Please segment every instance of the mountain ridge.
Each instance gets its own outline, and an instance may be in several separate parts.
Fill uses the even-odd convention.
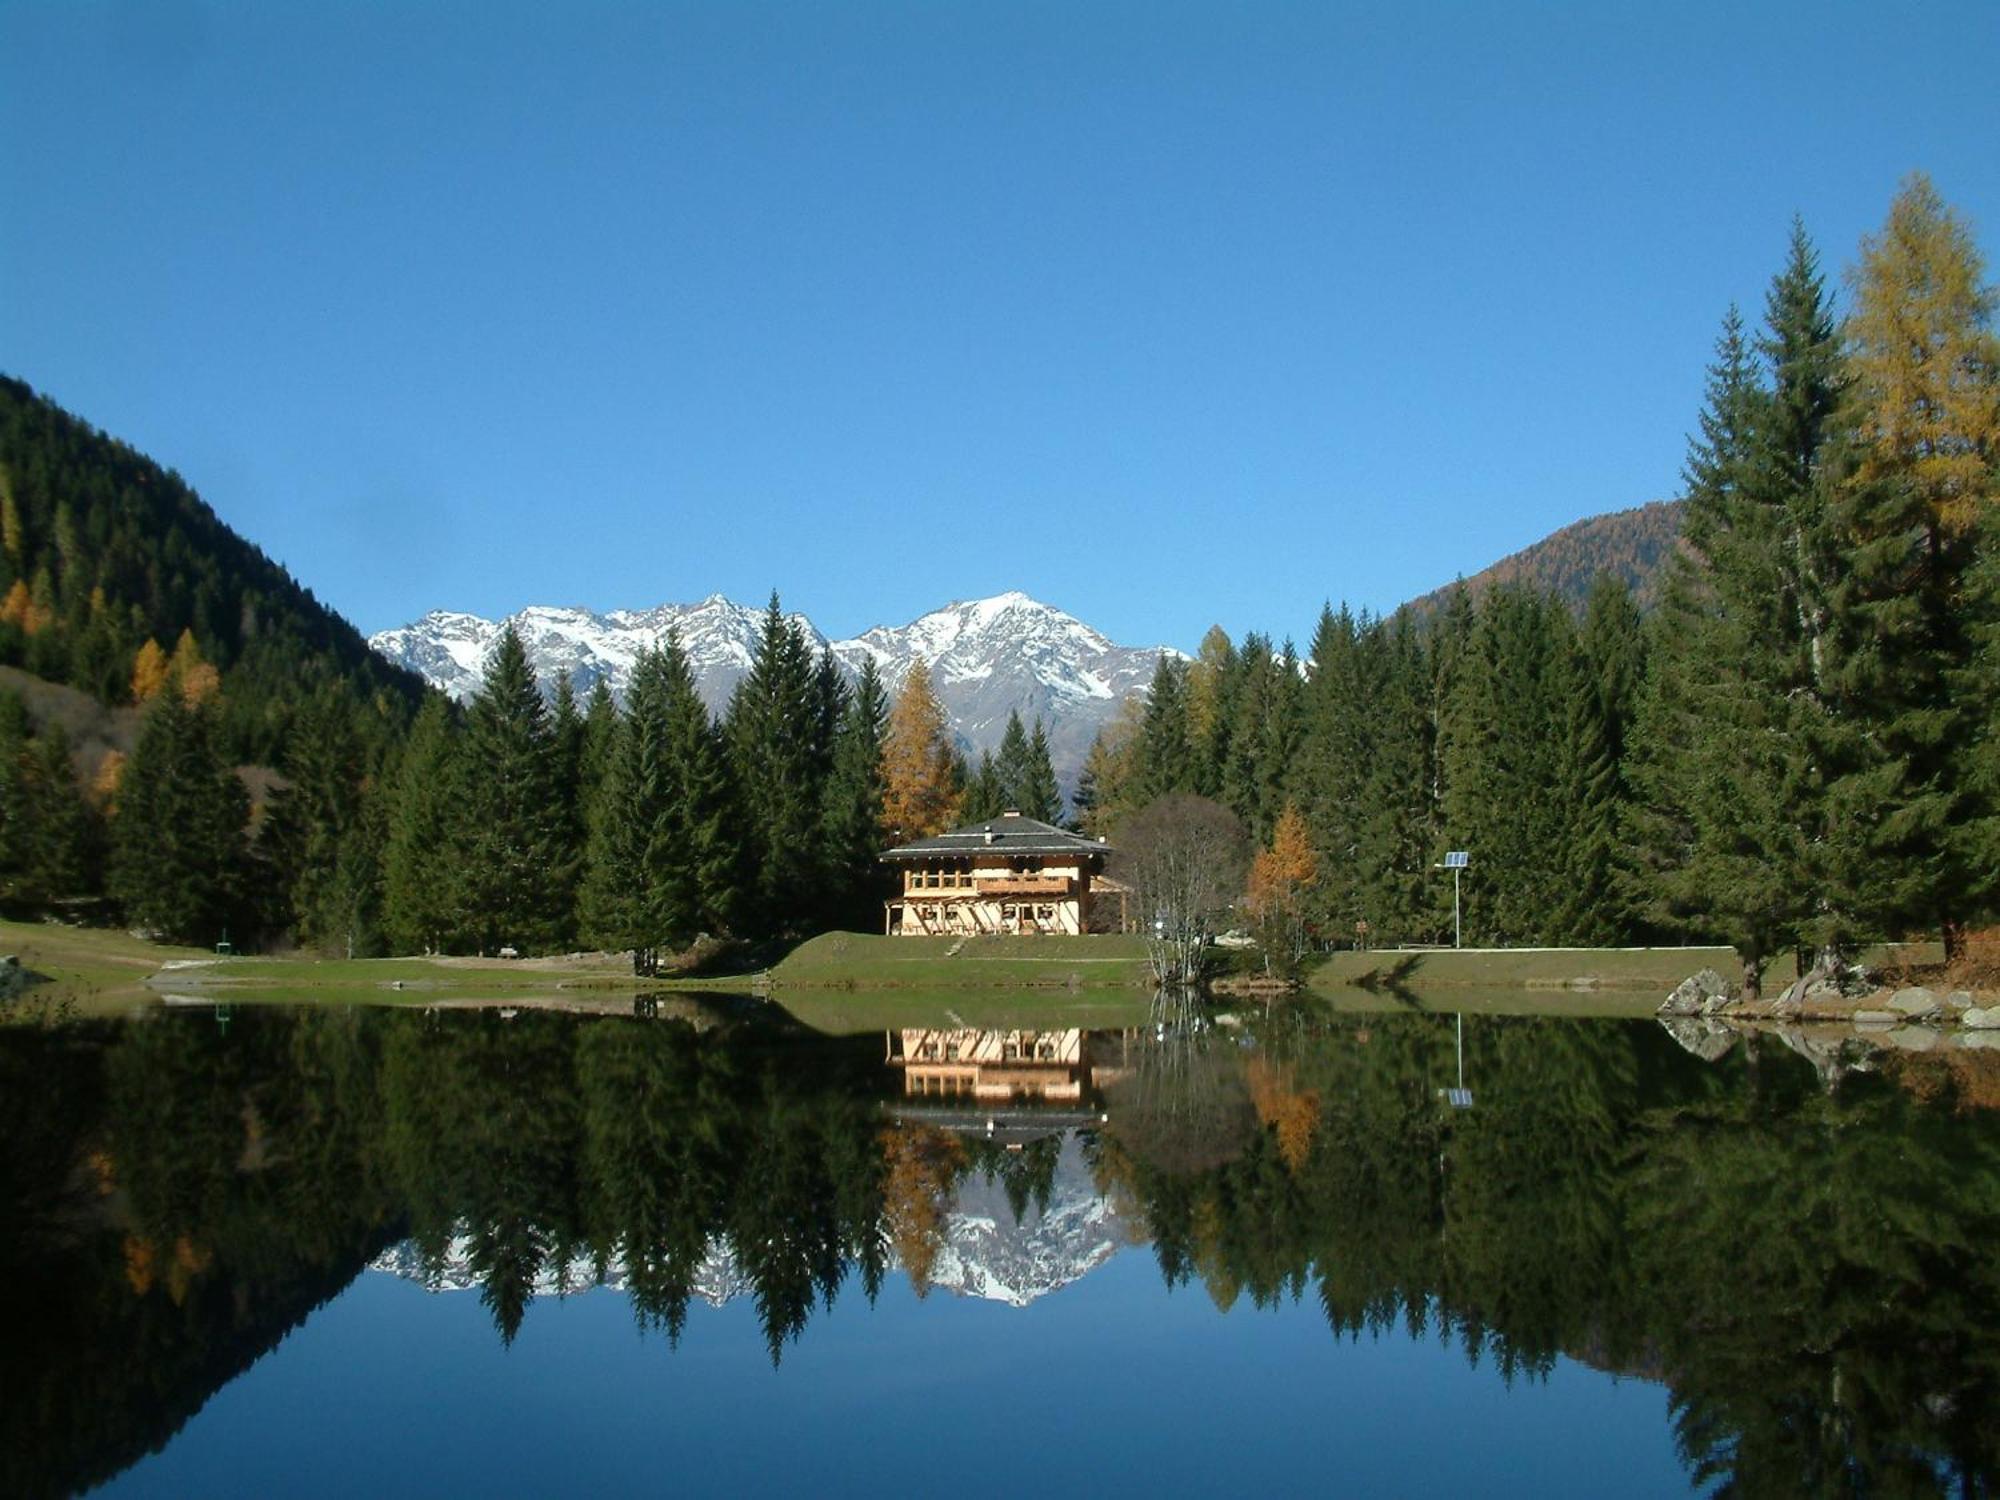
[[[877,625],[850,639],[829,639],[803,614],[791,614],[816,652],[828,649],[852,678],[871,659],[893,694],[916,659],[924,659],[955,735],[970,754],[998,747],[1010,712],[1044,720],[1058,776],[1072,781],[1097,733],[1127,697],[1146,689],[1161,654],[1183,655],[1170,646],[1121,646],[1068,612],[1013,589],[987,598],[954,601],[900,626]],[[707,707],[720,714],[749,666],[766,611],[737,603],[718,593],[693,603],[599,612],[576,607],[529,606],[499,620],[443,609],[369,638],[374,650],[461,701],[476,690],[486,655],[509,623],[519,630],[534,668],[547,684],[566,671],[580,692],[604,679],[619,698],[639,652],[677,630]]]

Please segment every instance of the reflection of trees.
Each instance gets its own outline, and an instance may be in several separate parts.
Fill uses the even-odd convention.
[[[737,1151],[730,1100],[736,1083],[732,1052],[717,1040],[680,1027],[592,1026],[579,1035],[576,1055],[586,1134],[585,1211],[597,1275],[602,1278],[613,1261],[623,1264],[637,1317],[677,1340],[728,1195],[732,1161]]]
[[[1804,1060],[1752,1042],[1707,1065],[1653,1027],[1480,1017],[1465,1028],[1470,1109],[1450,1109],[1437,1091],[1457,1081],[1450,1017],[1340,1018],[1288,1004],[1241,1033],[1207,1027],[1198,1002],[1177,998],[1131,1044],[1091,1149],[1101,1185],[1145,1218],[1169,1281],[1199,1280],[1220,1306],[1314,1294],[1338,1337],[1391,1327],[1433,1331],[1504,1373],[1535,1376],[1562,1354],[1667,1380],[1690,1477],[1742,1494],[1989,1489],[2000,1475],[2000,1260],[2000,1122],[1927,1106],[1881,1077],[1853,1074],[1829,1094]],[[502,1337],[512,1337],[537,1287],[586,1284],[622,1266],[640,1323],[677,1334],[718,1255],[751,1287],[774,1358],[854,1271],[872,1297],[893,1248],[921,1287],[964,1172],[998,1178],[1018,1214],[1049,1201],[1058,1142],[1013,1151],[916,1127],[884,1131],[875,1047],[730,1023],[703,1034],[675,1021],[399,1012],[243,1010],[224,1028],[208,1015],[0,1034],[0,1493],[59,1494],[102,1478],[154,1445],[393,1239],[412,1234],[435,1271],[462,1236]]]
[[[889,1242],[920,1298],[928,1291],[937,1256],[945,1244],[944,1224],[950,1193],[967,1160],[966,1146],[956,1134],[926,1124],[905,1122],[883,1128],[880,1139],[887,1168],[884,1186],[884,1223]]]
[[[1856,1076],[1829,1098],[1798,1059],[1754,1048],[1707,1068],[1651,1027],[1486,1018],[1466,1028],[1470,1110],[1447,1110],[1436,1091],[1455,1080],[1450,1021],[1440,1018],[1309,1019],[1301,1008],[1259,1029],[1260,1136],[1231,1159],[1175,1175],[1106,1152],[1106,1162],[1152,1224],[1168,1277],[1198,1274],[1221,1306],[1248,1290],[1261,1302],[1311,1279],[1335,1331],[1431,1326],[1504,1374],[1545,1372],[1559,1353],[1667,1378],[1690,1476],[1739,1494],[1984,1491],[2000,1474],[2000,1445],[1983,1420],[2000,1406],[2000,1270],[1989,1251],[2000,1225],[2000,1139],[1993,1122],[1926,1110],[1881,1080]],[[1301,1097],[1316,1096],[1319,1120],[1303,1157],[1284,1138]]]
[[[1038,1213],[1046,1213],[1054,1191],[1056,1173],[1061,1159],[1062,1135],[1051,1134],[1023,1143],[1005,1143],[978,1137],[960,1138],[971,1169],[979,1173],[987,1182],[1001,1185],[1016,1224],[1024,1221],[1031,1206]]]

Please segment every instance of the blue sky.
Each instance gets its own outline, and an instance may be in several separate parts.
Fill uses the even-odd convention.
[[[498,614],[530,602],[620,607],[771,589],[836,634],[1018,586],[1131,641],[1192,645],[1209,622],[1306,636],[1322,598],[1386,608],[1584,515],[1672,494],[1715,327],[1731,299],[1757,306],[1797,211],[1836,271],[1883,216],[1900,177],[1922,167],[2000,255],[2000,4],[1138,4],[424,5],[0,0],[0,367],[176,468],[231,522],[367,630],[443,606]]]

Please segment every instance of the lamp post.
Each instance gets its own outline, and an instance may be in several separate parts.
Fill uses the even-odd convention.
[[[1460,850],[1447,852],[1442,863],[1434,864],[1433,868],[1450,870],[1454,877],[1454,950],[1462,946],[1460,884],[1462,873],[1469,865],[1469,852]]]

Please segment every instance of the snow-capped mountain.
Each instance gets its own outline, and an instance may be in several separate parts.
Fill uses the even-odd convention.
[[[1017,1222],[1002,1185],[974,1174],[962,1181],[945,1224],[945,1243],[931,1269],[931,1284],[938,1289],[1021,1307],[1080,1279],[1137,1238],[1106,1196],[1099,1195],[1079,1137],[1073,1130],[1064,1138],[1046,1211],[1038,1211],[1032,1203]]]
[[[945,1242],[932,1266],[931,1287],[937,1290],[1023,1307],[1082,1278],[1139,1238],[1105,1196],[1099,1195],[1078,1134],[1070,1132],[1063,1142],[1046,1211],[1031,1205],[1017,1222],[1000,1185],[975,1175],[962,1182],[944,1224]],[[470,1235],[462,1233],[453,1239],[435,1276],[427,1272],[414,1241],[392,1246],[372,1262],[369,1269],[417,1281],[436,1292],[470,1290],[481,1284],[472,1262]],[[693,1286],[696,1294],[716,1307],[756,1289],[725,1240],[713,1241]],[[572,1266],[567,1283],[556,1268],[545,1268],[535,1279],[536,1296],[580,1291],[594,1284],[590,1266]],[[601,1285],[621,1292],[627,1286],[625,1268],[614,1258]]]
[[[1052,760],[1067,785],[1075,776],[1097,731],[1129,696],[1145,691],[1163,649],[1121,647],[1073,616],[1017,591],[987,599],[954,603],[901,627],[876,627],[853,639],[830,642],[802,616],[793,616],[817,649],[830,644],[837,659],[853,674],[871,657],[893,693],[917,658],[925,660],[954,730],[970,752],[997,747],[1010,711],[1048,725]],[[621,696],[636,656],[675,628],[691,659],[704,700],[719,713],[749,665],[764,613],[716,595],[695,604],[598,613],[578,608],[530,607],[502,622],[444,610],[370,638],[374,650],[461,700],[476,690],[485,658],[510,620],[521,634],[534,668],[547,683],[566,670],[581,693],[603,678]]]

